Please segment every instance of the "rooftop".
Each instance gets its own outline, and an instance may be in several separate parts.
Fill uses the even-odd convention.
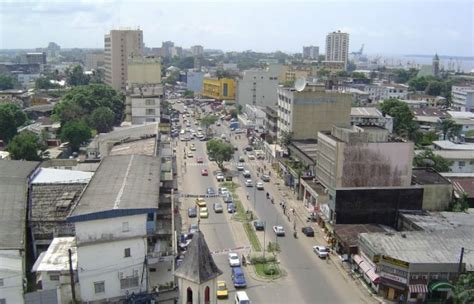
[[[292,143],[293,147],[294,146],[300,151],[308,157],[314,161],[316,160],[318,152],[318,147],[317,140],[296,140],[292,141]]]
[[[410,263],[446,263],[457,264],[459,261],[459,253],[466,244],[474,244],[474,229],[469,227],[463,228],[439,230],[427,232],[423,231],[409,231],[393,233],[363,233],[359,235],[359,241],[363,240],[364,243],[375,249],[376,253],[386,255]],[[468,272],[474,270],[474,255],[465,255],[464,260]]]
[[[432,107],[424,107],[426,108],[412,109],[411,108],[412,113],[416,116],[434,116],[439,118],[443,118],[448,116],[447,111],[445,110]]]
[[[402,216],[410,221],[412,224],[425,231],[431,231],[462,228],[464,227],[467,228],[469,227],[474,228],[474,214],[459,212],[418,212],[403,211]]]
[[[474,198],[474,176],[469,177],[465,177],[449,176],[451,177],[447,177],[452,181],[453,187],[456,192],[463,193],[463,192],[467,194],[469,199],[470,198]]]
[[[34,272],[61,271],[69,271],[69,260],[68,249],[71,249],[72,268],[75,270],[77,269],[77,250],[75,237],[57,237],[59,238],[54,238],[47,251],[41,254],[38,258],[33,267]]]
[[[470,160],[474,160],[474,153],[473,151],[465,150],[461,151],[451,150],[434,150],[433,153],[444,158],[452,160],[457,160],[461,159]]]
[[[461,111],[447,111],[447,112],[451,118],[466,119],[474,119],[474,113]]]
[[[460,150],[467,151],[474,151],[474,144],[468,143],[461,143],[457,144],[447,140],[441,140],[439,141],[433,141],[433,144],[439,148],[443,150],[455,150],[462,151]]]
[[[346,247],[354,247],[358,246],[358,235],[361,233],[385,232],[385,229],[381,226],[377,224],[334,224],[334,230],[335,234],[340,238],[342,242],[344,242]]]
[[[90,219],[87,215],[100,213],[107,217],[114,216],[119,216],[126,213],[135,212],[141,213],[150,211],[158,208],[158,204],[160,181],[160,162],[159,158],[140,155],[123,155],[119,156],[110,156],[103,159],[95,174],[86,188],[76,207],[72,212],[70,216],[71,221],[78,221]],[[107,211],[116,211],[122,210],[118,212],[110,212],[106,215]]]
[[[112,148],[109,155],[129,155],[133,154],[153,156],[155,152],[156,142],[156,138],[152,137],[154,138],[142,139],[138,140],[124,143],[117,145]]]
[[[412,184],[424,185],[431,184],[450,184],[450,182],[440,174],[434,170],[430,168],[413,168],[412,171]]]
[[[40,163],[36,162],[7,160],[1,160],[0,165],[0,249],[24,249],[27,199],[28,179],[33,173]]]
[[[93,174],[92,172],[88,172],[72,170],[68,170],[47,168],[40,168],[38,174],[33,178],[32,182],[33,184],[52,183],[88,183],[91,178],[92,178]]]
[[[352,107],[351,110],[351,116],[364,117],[383,117],[383,115],[377,108],[373,107]]]

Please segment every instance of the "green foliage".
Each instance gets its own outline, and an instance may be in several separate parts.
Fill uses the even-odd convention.
[[[338,71],[336,74],[336,76],[341,77],[349,77],[350,75],[350,73],[346,71]]]
[[[213,140],[208,141],[206,145],[209,156],[210,156],[215,159],[216,162],[219,168],[222,170],[224,169],[223,163],[232,159],[234,152],[234,147],[230,144],[221,141],[216,139],[211,139]]]
[[[189,98],[195,97],[194,96],[194,92],[190,90],[186,90],[184,94],[184,97]]]
[[[254,229],[252,228],[252,224],[248,223],[243,223],[244,229],[251,244],[253,251],[254,251],[258,252],[262,250],[260,242],[256,234]]]
[[[121,122],[122,118],[124,105],[123,102],[124,98],[122,94],[116,91],[107,85],[103,84],[90,84],[86,86],[80,86],[72,88],[60,101],[54,108],[53,113],[62,123],[83,118],[87,115],[91,114],[94,110],[100,107],[108,107],[115,115],[114,123],[117,124]]]
[[[459,136],[462,129],[462,126],[455,123],[455,121],[449,118],[445,118],[447,119],[441,119],[437,124],[436,129],[443,133],[443,138],[444,140],[452,138],[456,136]]]
[[[392,116],[394,119],[394,129],[395,133],[406,138],[415,139],[413,135],[415,135],[418,130],[418,126],[413,120],[414,116],[407,104],[397,99],[387,99],[380,104],[380,108],[383,113]]]
[[[461,197],[454,201],[453,205],[452,206],[451,211],[456,212],[466,212],[469,208],[468,196],[467,193],[463,192],[461,196]]]
[[[451,171],[450,166],[451,166],[453,162],[435,154],[430,150],[424,150],[424,151],[415,156],[413,162],[415,167],[429,167],[439,172],[449,172]]]
[[[259,264],[272,263],[276,262],[276,258],[274,255],[270,255],[263,257],[263,255],[258,254],[256,255],[252,255],[250,258],[251,263],[254,264]]]
[[[82,143],[86,141],[91,138],[91,129],[82,121],[69,121],[64,124],[61,128],[60,137],[63,142],[69,142],[70,145],[73,151],[77,151]]]
[[[203,117],[200,122],[201,124],[204,128],[208,128],[209,126],[214,124],[218,119],[219,118],[215,115],[208,115],[204,117]]]
[[[4,75],[0,75],[0,90],[2,90],[13,89],[15,85],[16,82],[15,79],[9,76]]]
[[[351,75],[351,77],[359,79],[367,79],[366,75],[364,73],[358,72],[352,72]]]
[[[293,132],[289,132],[283,131],[281,133],[280,142],[285,148],[289,148],[288,147],[291,143],[293,139]]]
[[[430,131],[431,132],[424,133],[421,138],[419,142],[417,142],[418,145],[425,146],[431,145],[433,142],[434,141],[438,140],[438,136],[436,132]]]
[[[219,69],[216,71],[216,75],[218,79],[225,78],[230,78],[234,76],[232,72],[227,70]]]
[[[278,243],[275,243],[269,242],[267,247],[267,251],[270,252],[279,252],[281,251],[280,247]]]
[[[93,111],[89,118],[89,124],[100,133],[105,133],[111,131],[113,128],[115,117],[115,116],[111,109],[107,107],[99,107]]]
[[[466,304],[474,302],[474,273],[467,273],[465,274],[461,274],[458,279],[454,287],[453,294],[454,292],[454,303],[459,304]]]
[[[50,82],[51,78],[47,77],[39,77],[35,82],[35,88],[39,90],[40,89],[51,89],[60,88],[60,86],[59,84],[55,84]]]
[[[415,78],[418,72],[418,70],[414,68],[410,68],[409,70],[403,69],[398,69],[394,71],[394,77],[395,75],[394,81],[397,83],[406,83],[413,78]]]
[[[33,133],[28,131],[24,131],[14,136],[10,143],[9,143],[7,147],[7,151],[10,152],[10,157],[14,160],[39,161],[41,158],[38,152],[43,149],[46,149],[39,143],[39,139],[37,135]]]
[[[0,107],[0,139],[7,143],[15,136],[17,132],[17,128],[24,124],[27,118],[23,111],[16,105],[12,104],[2,104]]]
[[[318,75],[318,76],[322,77],[323,76],[328,76],[330,73],[330,71],[324,68],[320,68],[322,69],[319,69],[317,73]]]
[[[180,74],[179,75],[179,71],[173,71],[169,73],[169,74],[164,81],[164,83],[174,85],[178,82]]]
[[[84,70],[83,69],[80,65],[77,65],[72,68],[73,69],[69,68],[66,70],[66,82],[71,86],[77,86],[88,85],[90,81],[90,76],[84,74]]]
[[[433,76],[422,76],[420,77],[415,77],[409,80],[408,84],[411,90],[420,91],[424,91],[424,93],[433,96],[442,96],[448,99],[448,103],[451,98],[451,88],[455,81],[444,79],[440,79]]]
[[[238,104],[237,107],[238,114],[241,115],[243,111],[243,106],[240,104]]]
[[[423,76],[421,77],[417,77],[412,79],[408,81],[408,84],[411,89],[415,91],[424,91],[426,88],[428,84],[428,80]]]

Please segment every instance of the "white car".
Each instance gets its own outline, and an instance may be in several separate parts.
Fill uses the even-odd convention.
[[[237,166],[237,170],[240,171],[244,171],[244,164],[242,163],[238,163]]]
[[[249,170],[244,170],[242,174],[243,174],[243,177],[247,178],[251,176],[251,174]]]
[[[224,187],[220,187],[219,189],[218,187],[218,194],[223,195],[221,196],[226,196],[230,193],[228,189]]]
[[[323,259],[328,257],[329,251],[327,247],[323,246],[313,246],[313,250],[320,258],[324,258]]]
[[[247,155],[249,160],[255,160],[255,155],[250,153]]]
[[[187,155],[188,158],[193,158],[194,156],[195,155],[191,152],[188,152]]]
[[[225,178],[223,174],[222,173],[218,173],[217,175],[216,173],[216,178],[218,182],[223,182]]]
[[[262,182],[257,182],[256,184],[256,188],[259,190],[264,190],[264,186]]]
[[[191,152],[192,151],[196,151],[196,148],[194,144],[193,143],[190,147]]]
[[[273,230],[277,236],[285,236],[285,231],[283,227],[281,226],[272,226]]]
[[[241,265],[240,259],[237,253],[232,253],[232,252],[228,254],[228,258],[229,264],[231,267],[237,267]]]
[[[248,187],[253,187],[253,181],[251,179],[247,179],[245,182],[245,186]]]

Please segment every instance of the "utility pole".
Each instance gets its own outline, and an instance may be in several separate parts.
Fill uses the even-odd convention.
[[[69,263],[69,272],[71,285],[72,301],[74,303],[76,303],[75,286],[75,281],[73,269],[72,262],[72,250],[70,249],[68,249]]]
[[[266,221],[264,221],[264,229],[263,244],[263,258],[265,262],[265,251],[266,243],[265,239],[266,231]]]
[[[459,262],[458,269],[458,273],[461,274],[463,269],[462,268],[464,267],[462,267],[464,252],[464,246],[463,248],[462,246],[461,251]]]

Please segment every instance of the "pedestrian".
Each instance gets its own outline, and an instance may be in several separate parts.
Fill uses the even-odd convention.
[[[399,304],[403,304],[404,302],[404,296],[402,293],[399,298]]]
[[[292,208],[292,214],[295,215],[295,210],[296,209]]]
[[[246,197],[248,201],[249,199],[249,194],[247,192]]]

